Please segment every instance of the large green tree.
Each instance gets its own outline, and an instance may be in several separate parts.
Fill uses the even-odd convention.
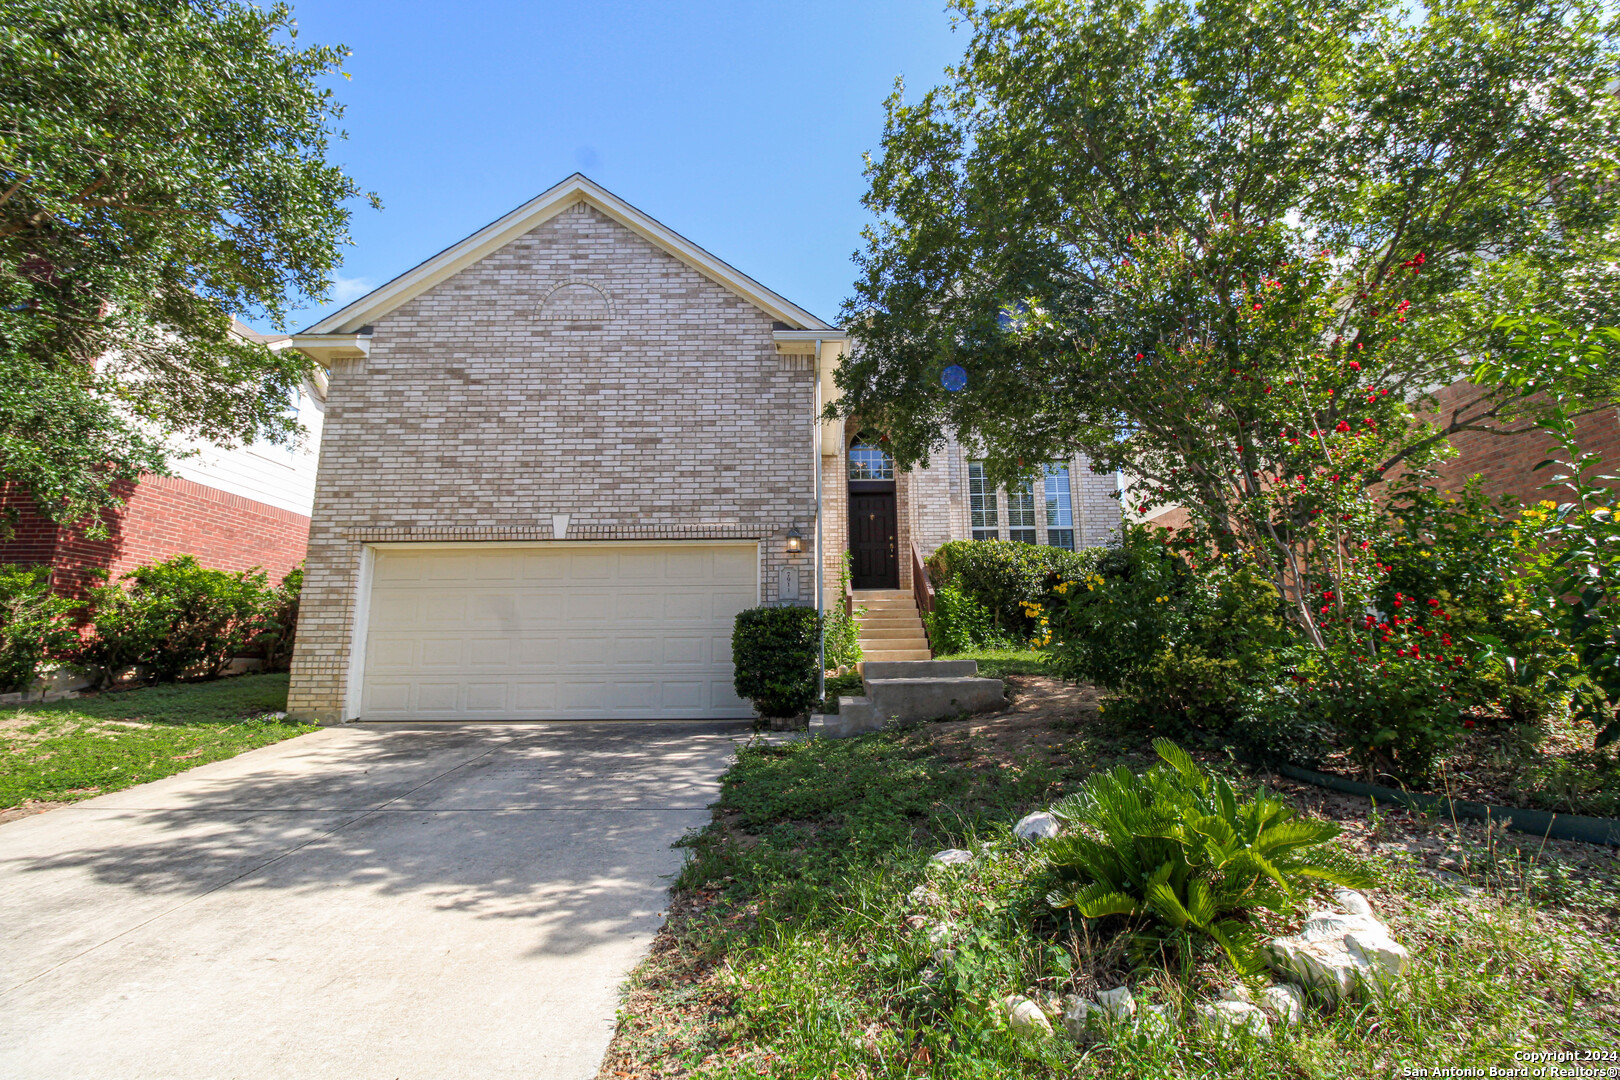
[[[347,54],[341,48],[299,45],[291,9],[281,3],[261,8],[232,0],[0,0],[0,468],[53,518],[94,526],[116,504],[115,481],[163,470],[175,435],[229,443],[266,439],[288,443],[299,434],[286,405],[308,370],[308,361],[292,350],[275,352],[231,333],[231,315],[264,316],[278,324],[304,299],[323,299],[347,233],[347,202],[361,191],[327,156],[341,109],[323,84]]]
[[[1346,495],[1288,499],[1301,477],[1364,489],[1434,457],[1450,432],[1510,428],[1545,388],[1532,379],[1483,386],[1430,424],[1407,409],[1508,346],[1497,313],[1536,312],[1568,325],[1615,324],[1620,290],[1620,145],[1615,24],[1594,0],[1472,0],[1418,9],[1392,0],[1033,0],[1023,3],[956,0],[971,41],[946,83],[908,101],[902,86],[889,101],[881,152],[869,160],[867,206],[874,214],[846,318],[860,338],[840,377],[843,410],[886,432],[901,463],[924,462],[951,432],[984,451],[992,476],[1007,480],[1039,461],[1084,452],[1099,470],[1130,469],[1158,501],[1186,504],[1211,531],[1245,534],[1272,569],[1331,550],[1304,525],[1347,518]],[[1577,390],[1596,401],[1613,394],[1612,372],[1586,371]],[[941,370],[955,363],[969,374],[964,391],[943,388]]]

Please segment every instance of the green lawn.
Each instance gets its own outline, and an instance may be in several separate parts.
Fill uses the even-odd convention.
[[[1039,675],[1048,674],[1044,654],[1030,650],[1004,648],[1000,649],[981,649],[954,654],[939,655],[934,659],[947,660],[960,660],[969,659],[978,661],[980,676],[990,678],[1002,678],[1009,675]]]
[[[175,684],[98,695],[48,704],[0,709],[0,809],[16,806],[27,800],[68,802],[129,787],[317,729],[273,716],[286,708],[288,680],[286,673],[242,676],[200,684]]]
[[[638,1077],[877,1077],[1352,1078],[1399,1076],[1403,1066],[1513,1065],[1512,1050],[1612,1049],[1620,1021],[1620,958],[1611,947],[1620,901],[1612,876],[1491,850],[1492,862],[1461,860],[1479,895],[1380,856],[1359,855],[1385,882],[1372,898],[1413,956],[1401,993],[1334,1009],[1313,1008],[1300,1028],[1280,1030],[1271,1044],[1220,1041],[1182,1023],[1167,1037],[1125,1037],[1086,1049],[1059,1038],[1020,1043],[999,1021],[991,1004],[1002,995],[1083,992],[1129,979],[1139,998],[1181,1006],[1210,997],[1232,975],[1212,953],[1174,964],[1149,959],[1133,970],[1118,942],[1054,919],[1033,888],[1039,856],[1008,832],[1016,817],[1072,788],[1095,768],[1148,761],[1093,719],[1054,724],[1049,739],[998,742],[951,725],[744,749],[725,777],[713,824],[686,840],[692,856],[676,886],[670,922],[633,980],[603,1075]],[[929,869],[928,855],[949,845],[982,853],[966,867]],[[936,958],[927,931],[948,921],[954,956]],[[922,884],[938,894],[937,904],[907,899]],[[1373,836],[1402,840],[1382,821]]]

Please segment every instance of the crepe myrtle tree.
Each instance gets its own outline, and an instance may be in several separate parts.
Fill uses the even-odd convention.
[[[322,82],[339,69],[344,49],[299,45],[290,7],[221,0],[0,0],[0,468],[54,519],[96,525],[118,502],[114,482],[165,470],[167,435],[193,436],[225,444],[262,439],[288,443],[299,433],[286,408],[310,363],[295,351],[273,352],[231,334],[231,314],[264,315],[279,326],[301,299],[323,299],[347,234],[347,201],[361,191],[327,156],[340,108]]]
[[[991,479],[1009,481],[1043,461],[1084,453],[1097,471],[1130,470],[1156,501],[1187,506],[1205,542],[1246,552],[1272,573],[1308,636],[1322,645],[1321,621],[1361,617],[1344,594],[1371,588],[1360,554],[1379,520],[1369,489],[1432,464],[1459,430],[1516,431],[1539,391],[1508,379],[1479,387],[1436,417],[1429,394],[1503,351],[1510,333],[1495,325],[1496,312],[1538,310],[1574,323],[1612,322],[1617,303],[1620,113],[1608,88],[1617,76],[1615,27],[1598,3],[1479,0],[1409,12],[1386,0],[961,2],[955,5],[972,38],[947,83],[908,103],[901,86],[889,100],[881,153],[869,159],[866,205],[874,214],[845,316],[859,340],[839,375],[841,412],[886,431],[899,464],[924,463],[950,433],[984,451]],[[1589,370],[1575,389],[1589,404],[1613,397],[1613,371]],[[966,389],[946,391],[940,373],[953,364],[968,372]]]

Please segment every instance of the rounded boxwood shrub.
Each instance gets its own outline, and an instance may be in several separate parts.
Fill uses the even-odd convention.
[[[735,690],[738,696],[751,701],[763,718],[795,717],[805,712],[817,698],[821,620],[815,609],[800,607],[760,607],[742,611],[736,617],[732,638]]]

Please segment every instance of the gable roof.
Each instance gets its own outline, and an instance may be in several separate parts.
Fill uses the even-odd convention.
[[[577,173],[464,239],[302,331],[297,337],[353,334],[461,270],[525,234],[575,204],[582,201],[793,329],[835,329],[826,323],[736,269],[582,175]]]

